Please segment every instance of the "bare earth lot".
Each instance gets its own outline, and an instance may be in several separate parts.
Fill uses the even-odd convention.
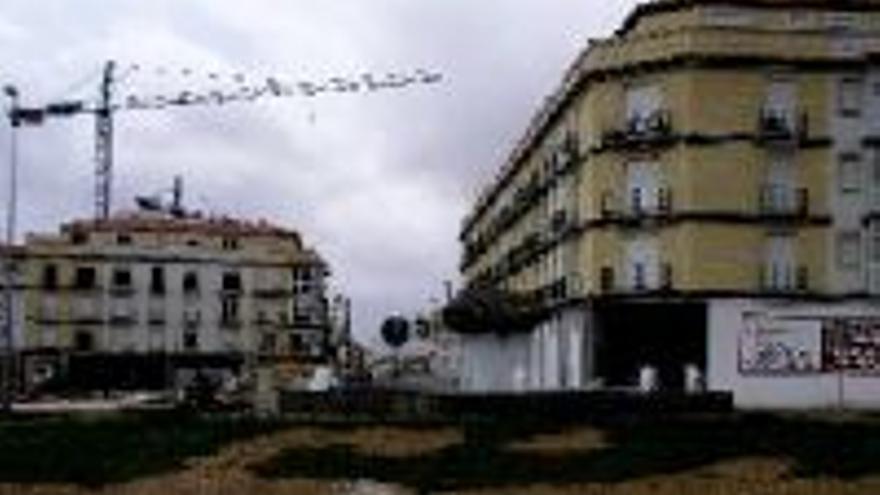
[[[133,494],[194,495],[217,494],[367,494],[387,495],[435,493],[500,494],[880,494],[880,419],[873,417],[808,417],[738,416],[730,417],[617,420],[592,426],[500,425],[489,422],[435,427],[315,427],[196,419],[140,420],[116,419],[17,421],[0,429],[0,494]]]

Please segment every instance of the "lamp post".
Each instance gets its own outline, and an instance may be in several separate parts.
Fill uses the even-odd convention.
[[[19,105],[19,92],[13,85],[8,85],[3,88],[4,95],[10,99],[9,113],[10,123],[10,168],[5,241],[7,253],[3,261],[4,289],[3,297],[4,313],[3,318],[2,383],[0,383],[0,408],[5,412],[11,411],[14,382],[14,359],[13,332],[15,315],[14,300],[15,281],[11,247],[15,244],[17,208],[18,159],[17,140],[17,129],[19,125],[19,118],[17,112]]]

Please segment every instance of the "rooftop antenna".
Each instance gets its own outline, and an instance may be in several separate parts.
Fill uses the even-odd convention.
[[[183,204],[184,184],[182,176],[176,174],[171,188],[158,191],[152,195],[144,196],[136,196],[135,201],[139,208],[143,211],[166,213],[175,218],[182,218],[186,217],[188,213]],[[170,204],[163,205],[161,195],[171,192],[172,199]]]

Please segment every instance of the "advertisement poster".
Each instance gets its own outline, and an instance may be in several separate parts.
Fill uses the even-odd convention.
[[[785,317],[777,317],[762,313],[744,313],[743,318],[743,331],[740,337],[739,362],[740,371],[745,374],[805,374],[821,372],[823,368],[823,321],[815,318]]]
[[[825,351],[823,356],[824,368],[829,371],[844,371],[856,373],[875,374],[880,374],[880,318],[837,318],[827,320],[825,324],[823,344]]]
[[[880,374],[880,318],[851,316],[839,317],[799,316],[781,316],[758,312],[743,314],[743,327],[739,342],[739,369],[742,374],[768,375],[786,374],[791,375],[827,372],[843,372],[859,374]]]

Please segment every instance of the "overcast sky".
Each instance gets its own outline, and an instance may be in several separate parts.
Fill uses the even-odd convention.
[[[332,264],[335,285],[354,299],[357,334],[370,341],[383,316],[393,311],[409,314],[443,296],[443,279],[457,280],[459,223],[480,187],[497,169],[545,95],[556,86],[564,69],[591,37],[608,36],[637,0],[164,0],[41,0],[4,0],[0,13],[0,83],[17,83],[26,104],[41,104],[61,98],[90,97],[97,92],[97,74],[106,59],[118,60],[121,66],[140,65],[120,84],[119,95],[140,94],[205,87],[208,73],[243,74],[253,81],[273,75],[293,81],[425,68],[443,73],[443,83],[383,93],[297,98],[209,108],[118,114],[113,206],[128,207],[134,194],[152,193],[168,186],[176,173],[185,176],[189,206],[216,213],[267,219],[294,228]],[[93,214],[93,122],[85,116],[22,131],[20,141],[22,161],[19,232],[55,230],[60,222]],[[8,131],[2,132],[2,199],[7,197]]]

